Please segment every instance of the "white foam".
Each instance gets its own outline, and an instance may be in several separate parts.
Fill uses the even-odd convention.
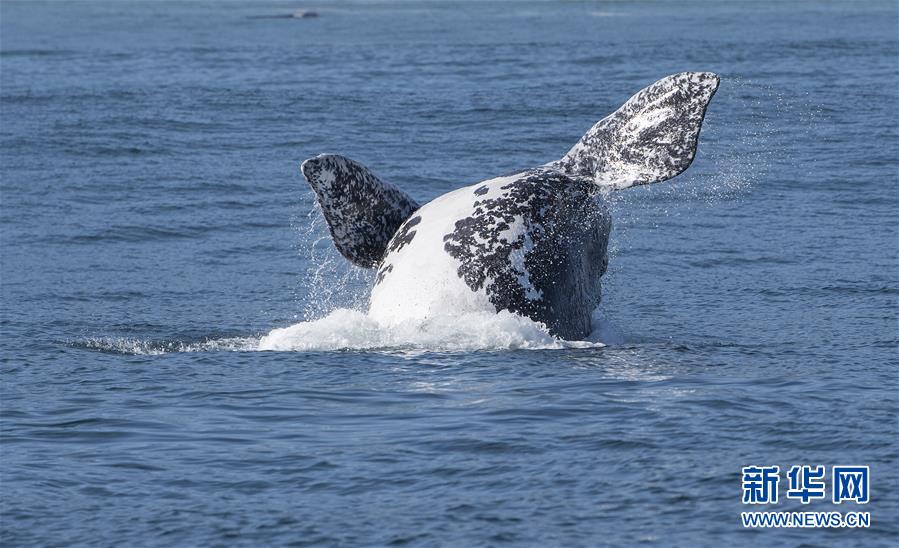
[[[299,323],[285,328],[275,329],[259,341],[257,350],[282,351],[330,351],[337,350],[418,349],[444,351],[498,350],[509,349],[549,349],[603,347],[603,343],[583,341],[562,341],[550,335],[542,324],[506,311],[497,313],[481,312],[434,316],[421,321],[412,320],[387,326],[356,310],[338,309],[322,319]]]

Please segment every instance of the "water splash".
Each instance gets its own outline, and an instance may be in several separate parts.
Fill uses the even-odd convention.
[[[171,340],[170,341],[132,338],[128,337],[91,337],[71,342],[70,346],[107,353],[131,355],[158,355],[185,352],[244,351],[252,351],[257,349],[259,340],[257,337],[241,337],[211,338],[193,341]]]
[[[299,238],[299,246],[309,246],[299,248],[298,253],[305,259],[308,266],[305,276],[299,280],[297,300],[302,303],[302,318],[307,321],[321,319],[334,310],[341,308],[356,310],[363,310],[367,305],[368,295],[373,283],[374,275],[373,271],[354,266],[336,251],[319,205],[315,203],[303,220],[295,223]]]
[[[551,336],[544,325],[506,311],[497,314],[483,312],[432,317],[424,322],[411,322],[390,326],[382,325],[357,310],[339,308],[322,318],[275,329],[263,336],[212,338],[189,341],[169,340],[146,340],[124,337],[94,337],[72,342],[70,346],[103,352],[131,355],[157,355],[186,352],[321,351],[337,351],[341,350],[403,352],[411,350],[436,351],[514,350],[552,350],[578,348],[600,348],[605,346],[601,340],[609,333],[607,324],[603,324],[586,341],[564,341]]]

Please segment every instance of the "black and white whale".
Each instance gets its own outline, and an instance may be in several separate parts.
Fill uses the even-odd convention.
[[[422,205],[395,186],[380,179],[362,165],[341,155],[323,154],[302,162],[301,170],[317,197],[337,250],[357,266],[378,269],[369,304],[369,316],[384,326],[409,321],[426,321],[432,316],[488,310],[495,312],[506,310],[543,323],[551,334],[569,340],[582,339],[591,332],[591,315],[601,299],[601,278],[608,264],[607,245],[612,222],[604,194],[610,191],[667,180],[683,172],[693,161],[706,109],[718,86],[719,78],[710,72],[684,72],[664,78],[637,93],[615,112],[595,124],[561,159],[533,168],[461,188]]]

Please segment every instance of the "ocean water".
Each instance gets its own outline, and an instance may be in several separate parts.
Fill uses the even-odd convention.
[[[895,2],[362,3],[214,2],[3,2],[0,6],[0,291],[0,542],[22,545],[593,545],[895,545],[899,531],[899,334],[899,248],[897,6]],[[616,193],[610,264],[594,334],[586,341],[556,341],[531,322],[508,314],[437,318],[428,325],[385,330],[367,319],[363,311],[372,274],[348,266],[334,250],[298,165],[321,151],[347,154],[424,202],[460,186],[558,158],[593,124],[646,84],[681,70],[713,70],[722,76],[692,168],[671,182]],[[869,465],[872,501],[865,506],[783,501],[769,510],[871,511],[870,529],[749,530],[741,527],[741,466]],[[314,8],[317,18],[276,17]]]

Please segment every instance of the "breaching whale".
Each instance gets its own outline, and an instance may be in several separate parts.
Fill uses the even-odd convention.
[[[394,185],[380,179],[360,163],[336,154],[321,154],[303,162],[300,169],[314,191],[338,251],[356,266],[378,269],[369,302],[369,317],[387,326],[411,320],[425,322],[432,316],[488,310],[495,312],[506,310],[543,323],[551,334],[569,340],[582,339],[591,332],[591,316],[601,297],[601,278],[608,265],[607,245],[612,221],[604,195],[610,191],[667,180],[683,172],[692,163],[706,109],[718,86],[719,76],[708,72],[683,72],[662,79],[638,92],[616,111],[595,124],[560,160],[455,190],[422,205]]]

